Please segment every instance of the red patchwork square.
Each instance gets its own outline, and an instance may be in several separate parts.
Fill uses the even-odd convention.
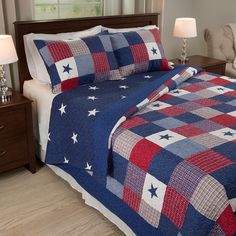
[[[167,71],[165,70],[170,70],[171,68],[168,63],[167,59],[162,59],[162,64],[161,62],[160,70]]]
[[[138,44],[134,45],[131,45],[130,47],[134,60],[135,64],[137,64],[143,62],[149,61],[149,58],[146,46],[144,45],[146,44]]]
[[[164,85],[164,86],[168,87],[170,85],[174,83],[174,81],[173,80],[169,80],[165,82]]]
[[[206,132],[204,131],[203,130],[190,125],[185,125],[183,126],[171,129],[174,132],[189,138],[190,137],[196,136],[202,134]]]
[[[140,117],[134,116],[132,117],[131,117],[121,124],[121,127],[128,129],[144,124],[146,124],[149,122],[144,119]]]
[[[220,225],[224,232],[226,236],[231,236],[236,234],[236,218],[232,210],[232,207],[229,205],[223,212],[217,220],[216,223]]]
[[[221,124],[228,127],[236,125],[236,117],[231,116],[231,115],[226,114],[222,114],[222,115],[217,116],[210,119],[210,120],[215,122],[219,124]]]
[[[47,46],[54,60],[54,62],[56,62],[66,58],[73,57],[73,54],[68,44],[64,42],[60,41],[52,41],[47,44]]]
[[[172,188],[168,186],[165,195],[164,202],[162,210],[162,214],[166,215],[176,226],[176,227],[181,228],[183,224],[185,216],[188,206],[189,202],[180,194],[175,190]]]
[[[171,116],[176,116],[182,114],[186,112],[187,111],[181,108],[175,107],[177,106],[173,106],[171,107],[165,108],[161,110],[158,111],[166,115]]]
[[[80,84],[79,83],[80,79],[78,78],[71,78],[73,79],[66,80],[61,82],[61,90],[62,92],[76,87]]]
[[[95,69],[95,73],[104,72],[108,72],[110,69],[109,63],[106,52],[102,52],[100,53],[93,53],[92,55],[94,63]]]
[[[231,91],[223,94],[225,95],[226,96],[236,97],[236,91]]]
[[[159,93],[157,91],[153,91],[147,98],[150,100],[151,100],[157,96],[158,96]]]
[[[130,160],[131,162],[145,171],[147,171],[148,168],[151,161],[156,154],[160,151],[161,147],[154,143],[146,139],[143,139],[137,143],[134,147],[132,151],[130,156]]]
[[[192,84],[192,85],[185,86],[183,89],[190,92],[196,92],[202,90],[203,88],[197,85]]]
[[[123,197],[124,202],[126,202],[131,208],[137,212],[139,211],[139,209],[141,201],[141,197],[139,196],[131,190],[129,188],[125,187],[124,186]]]
[[[160,35],[158,31],[159,30],[153,29],[150,30],[150,31],[153,35],[155,39],[155,40],[157,43],[161,43],[161,40]]]
[[[223,86],[227,84],[231,83],[231,82],[221,78],[216,78],[208,81],[211,83],[215,83],[214,84]]]
[[[196,100],[193,102],[200,104],[204,106],[208,106],[208,107],[216,105],[221,104],[221,102],[215,100],[204,98],[206,99],[202,99]]]
[[[174,96],[170,94],[166,94],[159,98],[160,101],[164,101],[173,97]]]
[[[212,150],[208,150],[194,155],[187,159],[187,161],[196,166],[205,172],[209,174],[229,165],[233,164],[233,162],[216,152]]]

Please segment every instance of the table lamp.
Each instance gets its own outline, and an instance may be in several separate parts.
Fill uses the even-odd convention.
[[[16,62],[18,59],[13,41],[11,35],[0,35],[0,97],[3,102],[7,100],[11,95],[11,92],[6,84],[6,80],[5,76],[4,65]]]
[[[183,64],[188,61],[187,54],[187,38],[192,38],[197,36],[196,19],[194,18],[176,18],[175,23],[173,34],[173,36],[178,37],[176,38],[181,38],[183,39],[181,56],[179,59]]]

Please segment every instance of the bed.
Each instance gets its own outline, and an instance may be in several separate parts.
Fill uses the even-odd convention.
[[[81,192],[87,204],[97,209],[128,235],[235,235],[236,231],[236,125],[236,82],[228,77],[207,73],[198,68],[190,66],[176,66],[170,70],[156,70],[124,76],[117,80],[102,81],[75,87],[58,95],[52,94],[48,85],[39,83],[30,76],[27,66],[22,35],[29,33],[55,33],[76,31],[99,25],[116,28],[138,27],[157,24],[158,14],[148,14],[144,15],[120,16],[38,22],[16,22],[15,26],[19,59],[19,70],[21,90],[28,97],[34,101],[35,134],[39,145],[39,156],[53,171],[68,182],[72,187]],[[66,64],[63,72],[70,72],[70,67]],[[45,42],[39,41],[37,46],[41,49]],[[158,53],[155,48],[151,48],[153,55]],[[109,37],[117,37],[113,32]],[[125,67],[124,74],[130,68]],[[151,66],[161,66],[155,63]],[[170,65],[165,64],[165,69]]]

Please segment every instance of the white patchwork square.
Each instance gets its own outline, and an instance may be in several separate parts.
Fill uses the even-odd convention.
[[[171,105],[160,101],[156,101],[154,102],[153,102],[149,105],[147,107],[152,110],[156,110],[155,111],[170,107],[173,105]]]
[[[230,115],[234,117],[236,117],[236,111],[234,111],[227,114]]]
[[[173,96],[178,97],[191,93],[187,91],[182,89],[176,89],[171,91],[170,90],[170,94]]]
[[[160,132],[159,132],[146,137],[146,139],[162,147],[165,147],[171,144],[181,140],[185,139],[185,137],[169,130],[165,130]]]
[[[236,79],[231,78],[227,76],[223,76],[219,77],[221,78],[228,81],[235,83],[236,83]]]
[[[78,77],[78,72],[76,64],[74,57],[70,57],[62,60],[55,63],[57,69],[61,80],[62,81],[73,78]]]
[[[159,49],[157,44],[155,43],[145,43],[148,53],[149,57],[149,60],[155,60],[160,59],[162,58],[161,53]]]
[[[236,140],[236,130],[229,128],[225,128],[218,130],[217,130],[209,133],[211,134],[226,140],[231,141]]]
[[[213,86],[215,87],[211,87],[206,90],[209,90],[219,94],[224,94],[224,93],[233,91],[234,90],[221,86]]]
[[[145,179],[142,195],[142,199],[153,208],[160,212],[162,211],[162,210],[166,188],[167,186],[163,183],[151,175],[147,173]]]

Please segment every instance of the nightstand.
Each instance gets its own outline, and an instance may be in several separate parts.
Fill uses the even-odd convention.
[[[31,101],[19,93],[13,92],[11,100],[5,103],[0,102],[0,172],[6,171],[12,169],[22,166],[27,166],[29,170],[34,174],[36,170],[36,164],[34,148],[34,144],[33,129],[32,120]]]
[[[214,73],[222,75],[225,75],[225,71],[226,61],[224,61],[208,57],[197,55],[192,55],[194,56],[189,56],[189,61],[185,64],[194,65],[202,68],[208,72]],[[176,64],[180,64],[180,62],[178,59],[169,60]]]

